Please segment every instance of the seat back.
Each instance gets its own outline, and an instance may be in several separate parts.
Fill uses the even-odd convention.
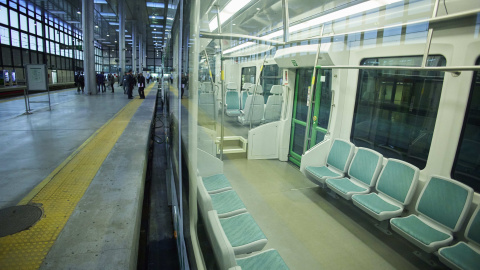
[[[233,248],[230,243],[221,225],[220,221],[218,217],[217,211],[213,210],[208,212],[208,215],[205,219],[205,224],[207,232],[217,264],[219,269],[228,269],[237,265],[235,260],[235,256]]]
[[[353,156],[355,146],[350,142],[339,139],[335,139],[333,143],[327,158],[327,165],[331,166],[344,173],[346,173],[349,165]]]
[[[475,210],[468,224],[465,232],[465,236],[468,240],[480,245],[480,213],[479,215],[480,207],[480,203]]]
[[[382,167],[383,159],[383,155],[373,150],[365,148],[358,148],[357,152],[354,156],[349,169],[348,173],[350,177],[363,183],[370,187],[374,186]]]
[[[473,190],[471,187],[452,179],[433,175],[426,184],[421,193],[418,201],[416,207],[417,212],[443,227],[454,232],[459,230],[467,214],[473,198]]]
[[[227,91],[226,94],[225,101],[227,106],[227,110],[238,109],[240,109],[239,96],[237,91]]]
[[[395,159],[388,159],[387,162],[379,176],[376,186],[378,193],[382,194],[403,205],[407,205],[411,200],[417,185],[419,174],[419,169],[415,166],[403,161]]]
[[[213,206],[210,194],[209,194],[204,185],[202,177],[199,175],[197,175],[197,198],[199,209],[201,213],[202,217],[204,217],[205,220],[208,215],[208,212],[212,210],[213,210]]]
[[[208,92],[210,93],[200,93],[199,98],[199,107],[198,109],[201,116],[203,116],[205,121],[216,121],[217,116],[215,102],[215,97],[213,92]]]
[[[265,107],[265,111],[264,120],[267,122],[277,121],[280,120],[283,100],[282,94],[283,90],[282,86],[278,85],[273,85],[270,91],[273,95],[270,95],[267,100],[266,106]]]
[[[242,91],[241,94],[241,109],[243,110],[245,109],[246,101],[246,100],[249,95],[248,91]]]
[[[244,122],[247,123],[259,123],[262,121],[264,113],[264,101],[263,96],[257,95],[262,93],[264,91],[263,90],[262,86],[258,86],[256,91],[254,90],[255,86],[256,85],[252,85],[249,90],[249,92],[253,93],[253,92],[257,93],[255,95],[251,95],[247,97],[244,110]]]
[[[251,83],[244,83],[242,88],[241,95],[241,110],[244,110],[246,104],[246,100],[249,95],[249,90],[253,84]]]

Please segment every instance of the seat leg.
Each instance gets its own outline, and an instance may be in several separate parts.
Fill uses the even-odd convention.
[[[384,233],[388,235],[392,235],[392,233],[389,229],[389,220],[384,220],[380,222],[375,224],[375,227]]]
[[[327,187],[325,187],[327,191],[327,194],[331,197],[335,199],[337,199],[340,197],[336,194],[338,193],[336,193]]]
[[[438,267],[438,264],[436,262],[437,257],[435,257],[432,253],[428,253],[422,250],[416,250],[412,253],[414,253],[414,255],[421,259],[423,261],[430,265],[433,269],[434,268]]]

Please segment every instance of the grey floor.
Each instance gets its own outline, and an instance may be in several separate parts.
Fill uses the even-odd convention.
[[[123,89],[116,87],[116,92],[111,94],[110,90],[102,94],[90,96],[79,94],[73,89],[51,92],[51,111],[48,107],[48,97],[45,93],[32,95],[31,100],[32,114],[25,115],[25,102],[23,97],[18,97],[0,100],[0,165],[0,209],[6,207],[15,205],[46,177],[97,130],[129,102],[123,93]]]
[[[413,247],[396,234],[389,236],[375,229],[374,222],[349,202],[342,199],[334,199],[312,183],[295,167],[289,163],[276,160],[258,160],[233,159],[224,161],[224,172],[234,188],[269,240],[266,248],[276,248],[291,269],[433,269],[430,265],[426,264],[413,254]],[[439,265],[440,270],[444,267]]]

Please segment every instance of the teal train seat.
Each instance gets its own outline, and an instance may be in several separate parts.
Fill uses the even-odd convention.
[[[240,103],[239,94],[236,88],[236,87],[235,83],[229,82],[231,83],[227,83],[226,87],[225,100],[226,106],[225,111],[226,115],[231,116],[238,116],[241,114],[240,111]]]
[[[241,115],[238,117],[238,121],[243,125],[250,124],[250,123],[254,124],[258,124],[263,121],[264,111],[264,99],[261,95],[263,92],[263,88],[261,85],[255,86],[257,85],[250,85],[249,92],[253,95],[249,95],[246,100],[244,110],[241,111]]]
[[[267,269],[284,270],[289,269],[277,251],[272,249],[250,254],[241,258],[236,258],[235,248],[232,244],[228,233],[224,229],[224,225],[218,217],[216,211],[210,211],[208,214],[208,220],[206,224],[208,234],[212,247],[213,252],[219,269],[252,270],[263,270]],[[260,249],[256,248],[257,250],[261,250],[266,243],[266,238]],[[249,231],[245,234],[250,235],[253,233]],[[243,214],[238,216],[249,215],[247,214]],[[240,223],[234,226],[239,227]]]
[[[341,139],[335,139],[329,152],[325,165],[316,167],[317,166],[307,166],[305,169],[305,174],[308,178],[310,180],[321,187],[325,187],[325,182],[327,178],[342,178],[346,173],[353,155],[355,147],[352,143]]]
[[[213,210],[208,213],[208,220],[206,223],[209,235],[214,235],[211,233],[217,233],[221,231],[225,234],[226,238],[233,249],[234,255],[247,254],[253,252],[262,250],[267,243],[267,239],[263,232],[249,213],[244,213],[234,216],[226,218],[219,218],[217,211]]]
[[[409,204],[416,189],[419,175],[419,169],[416,167],[404,161],[393,159],[389,159],[382,171],[376,184],[376,189],[378,193],[373,192],[368,194],[360,194],[352,196],[352,200],[355,205],[379,221],[382,221],[393,217],[400,216],[404,210],[404,206]]]
[[[220,218],[228,217],[247,212],[246,208],[242,201],[234,190],[229,190],[213,194],[209,194],[204,185],[203,186],[202,176],[197,177],[198,200],[200,211],[202,212],[202,216],[206,217],[209,211],[216,210]]]
[[[273,85],[270,91],[271,94],[268,98],[265,107],[264,121],[267,122],[279,121],[281,117],[281,113],[283,101],[283,96],[282,98],[283,91],[283,87],[280,85]]]
[[[241,110],[244,110],[246,102],[246,100],[249,95],[249,91],[250,87],[254,84],[250,83],[244,83],[242,87],[241,96]]]
[[[444,247],[439,249],[438,253],[440,261],[452,269],[475,270],[480,268],[480,214],[479,216],[480,205],[478,205],[472,217],[469,222],[465,231],[465,237],[468,241],[468,243],[461,241],[454,246]]]
[[[418,201],[416,205],[416,211],[419,215],[413,214],[406,217],[394,218],[390,219],[391,228],[405,238],[426,252],[431,253],[436,251],[441,247],[448,245],[453,239],[453,232],[457,232],[461,227],[472,201],[473,195],[473,189],[457,181],[451,179],[438,176],[432,176],[426,184],[421,193]]]
[[[381,170],[383,161],[383,156],[379,153],[370,149],[360,147],[354,156],[348,171],[349,178],[347,177],[335,179],[327,179],[326,183],[328,187],[346,200],[350,200],[353,194],[364,194],[370,192],[370,190],[375,184]]]
[[[226,191],[232,189],[231,184],[223,173],[223,161],[212,155],[200,149],[197,149],[197,167],[198,173],[201,177],[202,183],[206,190],[210,194],[214,194]]]

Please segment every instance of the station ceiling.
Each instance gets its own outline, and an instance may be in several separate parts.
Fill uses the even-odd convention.
[[[171,2],[177,2],[179,1],[165,0],[124,0],[126,12],[126,47],[131,49],[131,44],[132,25],[136,22],[138,34],[142,34],[144,41],[146,41],[148,46],[162,47],[170,33],[164,29],[171,29],[176,11],[176,5]],[[119,46],[115,42],[118,38],[119,21],[118,16],[118,0],[93,0],[95,11],[94,18],[95,22],[94,37],[101,45],[110,46],[113,48]],[[34,0],[33,2],[39,6],[45,5],[47,11],[52,15],[70,24],[81,31],[82,27],[82,17],[81,13],[82,7],[82,0]]]

